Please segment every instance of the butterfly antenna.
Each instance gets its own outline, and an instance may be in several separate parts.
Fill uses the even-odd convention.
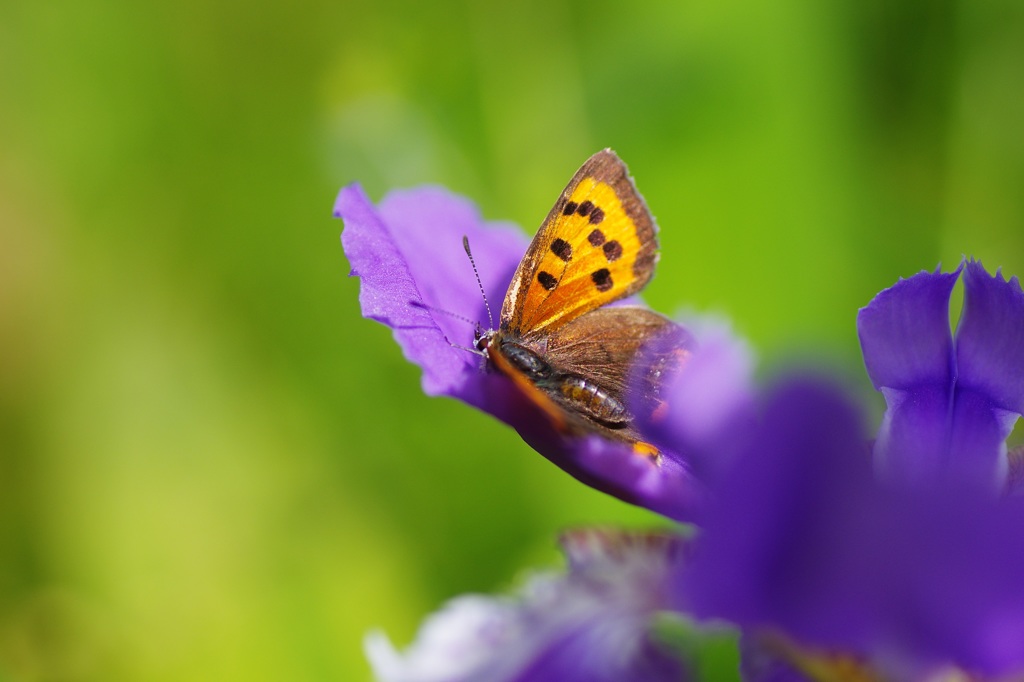
[[[420,301],[410,299],[409,304],[414,307],[442,314],[467,323],[473,325],[476,329],[480,329],[479,323],[466,317],[453,312],[431,306]],[[439,329],[443,337],[450,347],[486,357],[485,353],[478,349],[453,343],[448,338],[444,331]]]
[[[463,245],[471,264],[478,286],[483,298],[488,316],[489,325],[492,330],[494,327],[494,323],[493,318],[487,297],[472,254],[467,236],[463,235]]]
[[[475,326],[479,326],[478,322],[469,318],[453,312],[432,306],[417,300],[410,300],[409,304],[415,307],[433,312],[439,313]]]

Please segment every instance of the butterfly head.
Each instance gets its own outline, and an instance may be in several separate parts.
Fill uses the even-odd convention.
[[[496,330],[491,329],[485,330],[478,323],[474,333],[474,343],[473,345],[476,350],[481,352],[486,356],[488,353],[489,348],[496,334]]]

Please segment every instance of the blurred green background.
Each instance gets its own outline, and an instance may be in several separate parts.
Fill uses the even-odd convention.
[[[330,209],[339,186],[358,179],[376,200],[393,187],[440,182],[475,199],[488,219],[512,219],[532,233],[569,177],[590,153],[610,145],[627,161],[662,228],[662,260],[646,300],[666,313],[686,308],[729,315],[769,368],[809,351],[860,377],[854,311],[897,278],[972,254],[1013,274],[1024,274],[1024,9],[1017,0],[814,3],[806,0],[647,3],[593,2],[345,2],[317,0],[257,4],[226,0],[47,2],[0,3],[0,680],[362,680],[370,677],[359,644],[365,630],[379,625],[405,644],[422,616],[456,593],[507,589],[530,566],[558,565],[554,534],[573,524],[657,525],[659,519],[584,488],[526,448],[511,430],[453,401],[426,398],[386,329],[362,319]]]

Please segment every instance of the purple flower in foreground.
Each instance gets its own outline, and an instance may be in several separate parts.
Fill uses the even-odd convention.
[[[974,262],[966,265],[964,310],[955,341],[948,331],[948,297],[956,275],[920,274],[881,293],[860,315],[860,332],[869,371],[890,405],[875,450],[883,459],[882,476],[876,476],[858,410],[836,389],[816,381],[793,381],[768,396],[759,424],[723,478],[704,517],[702,533],[679,583],[687,607],[700,617],[731,620],[749,636],[747,651],[784,660],[784,666],[811,676],[837,675],[854,661],[884,679],[919,679],[956,670],[989,677],[1024,673],[1024,499],[1002,495],[977,481],[992,481],[1000,468],[1005,438],[1024,391],[1024,297],[1016,281],[992,277]],[[778,666],[748,667],[754,679],[774,679]],[[935,409],[938,394],[946,395],[946,410]]]
[[[534,574],[514,597],[461,596],[425,621],[414,643],[403,653],[398,653],[382,633],[372,632],[364,643],[376,677],[383,682],[640,682],[681,681],[689,677],[685,663],[657,635],[657,618],[668,603],[668,580],[675,565],[683,558],[684,542],[679,536],[667,534],[631,534],[612,531],[584,530],[565,534],[561,543],[570,563],[568,574]]]
[[[999,273],[992,277],[973,259],[950,274],[922,272],[878,294],[858,315],[858,329],[868,373],[876,388],[884,394],[888,407],[875,447],[876,464],[887,478],[913,483],[945,476],[962,482],[975,481],[993,489],[999,487],[1006,477],[1006,439],[1019,415],[1024,412],[1024,296],[1015,277],[1007,283]],[[950,333],[949,312],[950,293],[962,271],[964,286],[964,304],[955,337]]]
[[[492,303],[500,301],[528,244],[526,236],[510,225],[484,224],[471,202],[437,188],[393,192],[375,207],[357,185],[341,190],[333,213],[346,221],[341,239],[353,273],[361,279],[360,300],[364,316],[389,325],[407,358],[423,368],[423,390],[428,394],[454,397],[493,415],[514,427],[529,445],[582,482],[627,501],[654,510],[676,520],[693,519],[705,493],[680,451],[664,451],[659,465],[635,453],[627,446],[597,437],[567,438],[555,431],[548,419],[503,376],[482,370],[482,358],[450,344],[473,346],[473,328],[471,324],[414,304],[418,303],[484,323],[487,316],[477,283],[462,247],[463,235],[469,236],[484,287]]]
[[[527,240],[512,228],[483,226],[470,204],[438,189],[394,193],[375,208],[356,186],[340,194],[335,213],[347,221],[343,242],[354,273],[361,277],[363,314],[391,326],[406,356],[423,368],[426,393],[453,396],[505,420],[546,457],[588,484],[676,519],[700,521],[702,529],[684,564],[675,539],[652,542],[594,532],[568,536],[569,574],[535,579],[515,599],[461,598],[426,623],[416,643],[401,655],[380,635],[371,635],[366,647],[377,674],[386,681],[677,679],[686,668],[653,634],[652,625],[665,609],[733,623],[742,631],[746,679],[923,679],[952,674],[992,677],[1024,674],[1024,497],[1013,494],[1024,488],[1024,453],[1007,460],[1006,438],[1024,407],[1024,296],[1017,281],[989,275],[973,260],[950,274],[920,273],[880,293],[859,315],[858,328],[869,375],[889,407],[873,446],[857,409],[837,387],[815,379],[790,379],[756,403],[749,385],[749,357],[729,339],[703,338],[680,374],[664,377],[665,408],[637,427],[668,454],[660,467],[602,438],[564,439],[503,377],[481,371],[480,359],[448,344],[471,344],[472,330],[453,319],[410,304],[411,300],[483,321],[483,304],[459,246],[464,233],[474,246],[488,293],[503,292]],[[955,336],[949,332],[949,294],[962,273],[966,300]]]
[[[950,665],[994,676],[1024,669],[1024,544],[1019,535],[1024,523],[1024,499],[987,497],[975,489],[942,485],[910,490],[886,486],[875,479],[866,452],[857,445],[863,435],[856,411],[834,390],[810,384],[783,388],[770,399],[758,440],[765,445],[740,459],[711,510],[683,582],[688,606],[700,617],[726,619],[751,632],[764,628],[780,631],[812,651],[851,654],[906,680]]]

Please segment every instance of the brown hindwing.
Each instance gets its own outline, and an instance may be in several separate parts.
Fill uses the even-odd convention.
[[[659,387],[662,374],[686,361],[689,346],[687,333],[664,316],[643,308],[622,306],[596,310],[574,320],[539,342],[498,333],[489,349],[495,367],[514,381],[522,392],[547,414],[559,430],[574,435],[597,433],[612,439],[636,444],[642,440],[634,428],[630,410],[640,407],[643,415],[651,414],[660,404]],[[543,366],[543,371],[530,376],[512,364],[502,351],[506,344],[527,348]],[[647,344],[657,344],[663,341],[671,341],[665,353],[648,358],[643,351]],[[636,366],[642,355],[644,366]]]
[[[598,309],[580,317],[558,329],[547,337],[544,358],[557,373],[581,376],[625,404],[637,404],[636,398],[643,400],[656,398],[660,375],[640,379],[639,385],[629,387],[629,381],[637,379],[634,370],[639,354],[646,344],[663,340],[670,341],[674,354],[687,347],[686,333],[666,317],[644,308],[626,306]],[[670,368],[666,366],[656,369],[654,364],[664,364],[664,360],[650,358],[652,369],[662,372]],[[631,388],[642,393],[638,396],[626,395]],[[677,356],[672,363],[683,359]]]

